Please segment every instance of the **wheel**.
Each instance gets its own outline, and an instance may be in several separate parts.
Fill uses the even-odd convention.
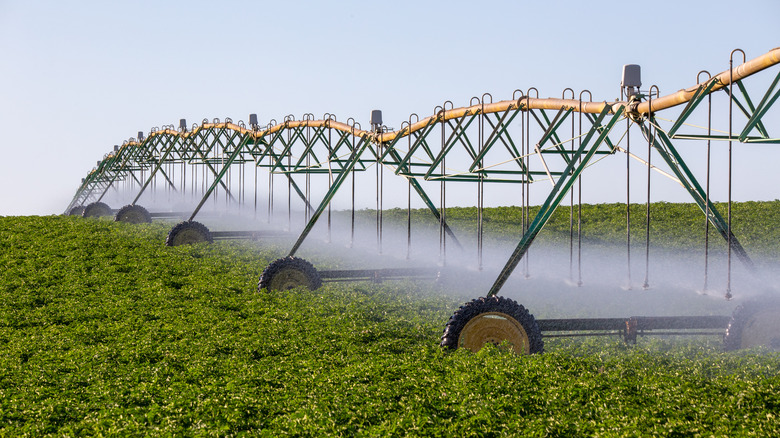
[[[166,239],[166,246],[175,246],[206,242],[213,243],[213,238],[207,227],[200,223],[195,221],[183,221],[174,226],[169,232]]]
[[[268,291],[284,291],[299,287],[304,287],[310,290],[315,290],[322,286],[322,281],[319,274],[310,262],[298,257],[284,257],[276,260],[267,266],[263,272],[258,283],[258,291],[265,289]]]
[[[124,222],[133,224],[146,223],[151,223],[152,219],[150,213],[143,207],[139,205],[127,205],[119,209],[113,219],[117,222]]]
[[[82,216],[83,212],[85,208],[84,206],[78,206],[71,208],[68,212],[68,216]]]
[[[106,204],[101,202],[96,202],[90,204],[85,207],[82,213],[82,217],[101,217],[108,216],[112,215],[112,211],[110,207]]]
[[[500,346],[505,340],[516,354],[528,354],[541,353],[543,349],[543,342],[541,332],[535,319],[524,307],[513,300],[502,297],[493,296],[477,298],[463,305],[450,317],[441,340],[441,346],[452,349],[465,348],[477,353],[487,342]]]
[[[724,348],[729,351],[758,346],[763,346],[776,351],[780,351],[780,299],[766,299],[745,302],[735,309],[724,336]]]

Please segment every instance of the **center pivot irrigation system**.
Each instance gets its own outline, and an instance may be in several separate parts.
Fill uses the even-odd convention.
[[[264,239],[280,231],[212,231],[194,219],[210,200],[214,208],[237,208],[255,215],[267,209],[269,220],[273,214],[275,193],[286,188],[289,221],[293,200],[302,204],[306,223],[286,257],[274,261],[262,273],[258,289],[284,290],[296,287],[319,288],[323,282],[437,275],[426,268],[318,271],[309,262],[294,256],[324,213],[330,234],[332,200],[341,191],[352,204],[351,230],[354,240],[356,176],[367,172],[376,183],[377,242],[381,253],[385,173],[399,176],[408,189],[407,250],[411,247],[411,201],[416,195],[439,223],[439,251],[444,260],[448,245],[463,248],[447,221],[448,185],[460,185],[454,196],[463,196],[463,186],[475,187],[477,212],[476,253],[480,270],[483,264],[483,210],[486,184],[513,184],[522,209],[522,234],[516,247],[487,294],[460,307],[450,318],[440,342],[443,347],[478,350],[486,343],[508,343],[516,353],[542,352],[544,336],[583,336],[621,333],[628,342],[647,334],[720,334],[730,350],[760,344],[780,349],[780,305],[775,302],[740,305],[732,316],[699,316],[537,320],[521,305],[498,294],[556,208],[570,196],[572,254],[581,253],[581,174],[602,159],[626,156],[626,205],[629,201],[629,163],[635,159],[647,172],[647,225],[645,246],[649,258],[651,174],[670,179],[684,189],[701,209],[708,237],[711,229],[727,241],[728,255],[726,298],[731,298],[732,255],[752,271],[753,263],[732,230],[732,150],[738,145],[780,143],[769,131],[779,120],[771,110],[780,95],[780,47],[749,61],[739,48],[731,53],[728,70],[715,75],[699,71],[696,85],[662,97],[656,85],[642,91],[639,65],[624,66],[620,100],[596,102],[589,91],[564,90],[561,98],[540,98],[537,89],[516,90],[511,99],[494,102],[490,94],[472,98],[467,107],[456,108],[450,101],[435,109],[434,115],[422,119],[414,114],[395,131],[383,125],[380,111],[371,113],[370,129],[364,130],[353,118],[341,123],[330,113],[318,120],[309,113],[298,121],[292,116],[261,126],[253,113],[247,123],[215,120],[188,127],[185,120],[130,139],[104,156],[84,179],[65,212],[89,217],[114,215],[115,220],[137,223],[163,217],[185,218],[168,232],[167,246],[236,238]],[[728,212],[720,212],[710,199],[711,148],[728,151],[728,172],[717,172],[717,180],[728,182]],[[706,172],[697,178],[677,148],[683,142],[707,158]],[[191,212],[150,212],[139,204],[141,200],[169,205],[196,205]],[[532,188],[545,202],[530,212]],[[116,212],[106,202],[127,204]],[[631,150],[631,132],[641,134]],[[716,111],[720,125],[715,129],[712,114]],[[630,258],[630,231],[627,235]]]

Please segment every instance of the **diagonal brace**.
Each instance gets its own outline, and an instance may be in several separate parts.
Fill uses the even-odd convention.
[[[512,254],[488,293],[488,297],[497,295],[533,242],[535,238],[547,222],[568,191],[585,168],[616,122],[620,119],[626,107],[620,106],[605,128],[601,130],[601,123],[612,108],[606,104],[604,108],[597,118],[593,126],[587,134],[582,143],[572,155],[571,159],[562,176],[554,186],[529,227],[523,235],[518,245]],[[599,131],[599,137],[586,153],[585,150],[593,136]]]

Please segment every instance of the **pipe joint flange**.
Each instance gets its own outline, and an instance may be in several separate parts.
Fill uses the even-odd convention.
[[[632,95],[630,99],[626,105],[626,115],[633,121],[637,123],[642,123],[645,118],[643,114],[639,112],[638,108],[644,96],[638,93],[633,95]]]

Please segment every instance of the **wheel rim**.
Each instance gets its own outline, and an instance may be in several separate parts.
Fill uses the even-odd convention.
[[[764,346],[773,350],[780,350],[780,319],[778,319],[778,309],[765,309],[757,312],[747,320],[742,330],[741,345],[742,348],[748,348],[758,346]]]
[[[276,273],[270,281],[269,289],[283,291],[293,289],[297,287],[311,287],[309,279],[305,272],[301,270],[292,268],[283,268]]]
[[[146,219],[141,211],[135,210],[130,210],[125,212],[119,217],[119,221],[134,224],[146,223]]]
[[[479,351],[487,342],[496,345],[501,345],[504,341],[508,342],[510,348],[517,354],[530,354],[530,345],[528,336],[525,330],[517,320],[507,314],[499,312],[486,312],[475,316],[464,326],[459,337],[459,346],[475,352]]]
[[[206,241],[206,237],[201,233],[197,230],[193,229],[185,229],[177,233],[173,240],[173,246],[192,244],[198,243]]]
[[[98,217],[111,216],[111,210],[103,206],[96,205],[91,208],[86,208],[82,214],[86,217],[94,218]]]

